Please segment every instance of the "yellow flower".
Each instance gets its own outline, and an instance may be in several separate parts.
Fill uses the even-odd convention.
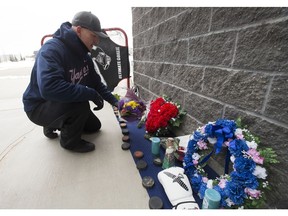
[[[131,109],[134,109],[138,106],[140,105],[136,102],[134,101],[130,101],[126,103],[122,106],[125,107],[129,106],[133,108]]]

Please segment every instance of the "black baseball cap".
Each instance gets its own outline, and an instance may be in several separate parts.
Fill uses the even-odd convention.
[[[72,20],[72,25],[75,26],[80,26],[89,30],[96,34],[100,37],[104,38],[108,38],[109,37],[107,34],[103,33],[101,29],[101,25],[99,19],[95,15],[88,11],[82,11],[75,14],[75,15]]]

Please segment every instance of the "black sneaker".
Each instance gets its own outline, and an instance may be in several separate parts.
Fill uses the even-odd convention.
[[[58,137],[58,134],[55,132],[53,132],[57,129],[47,127],[43,127],[43,132],[45,136],[51,139],[54,139]]]
[[[68,149],[75,152],[84,153],[88,152],[93,151],[95,150],[95,146],[94,144],[89,142],[82,139],[79,145],[75,146],[71,148]]]

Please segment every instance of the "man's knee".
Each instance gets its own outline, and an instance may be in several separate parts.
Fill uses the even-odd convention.
[[[100,130],[102,125],[99,119],[94,114],[92,111],[90,111],[89,116],[85,124],[83,131],[87,133],[92,133],[96,132]]]
[[[94,133],[98,132],[101,128],[101,122],[100,125],[95,125],[87,127],[84,127],[84,128],[83,132],[88,133]]]

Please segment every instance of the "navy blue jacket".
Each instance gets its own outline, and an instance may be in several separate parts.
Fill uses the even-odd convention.
[[[96,73],[92,59],[89,55],[89,51],[84,44],[78,37],[76,33],[71,28],[71,24],[67,22],[62,24],[58,30],[54,33],[53,38],[45,42],[37,54],[37,56],[31,74],[30,82],[23,95],[24,112],[30,112],[41,103],[48,101],[53,101],[65,103],[91,101],[96,100],[97,95],[96,91],[107,101],[113,106],[117,101],[117,100],[102,82],[100,76]]]

